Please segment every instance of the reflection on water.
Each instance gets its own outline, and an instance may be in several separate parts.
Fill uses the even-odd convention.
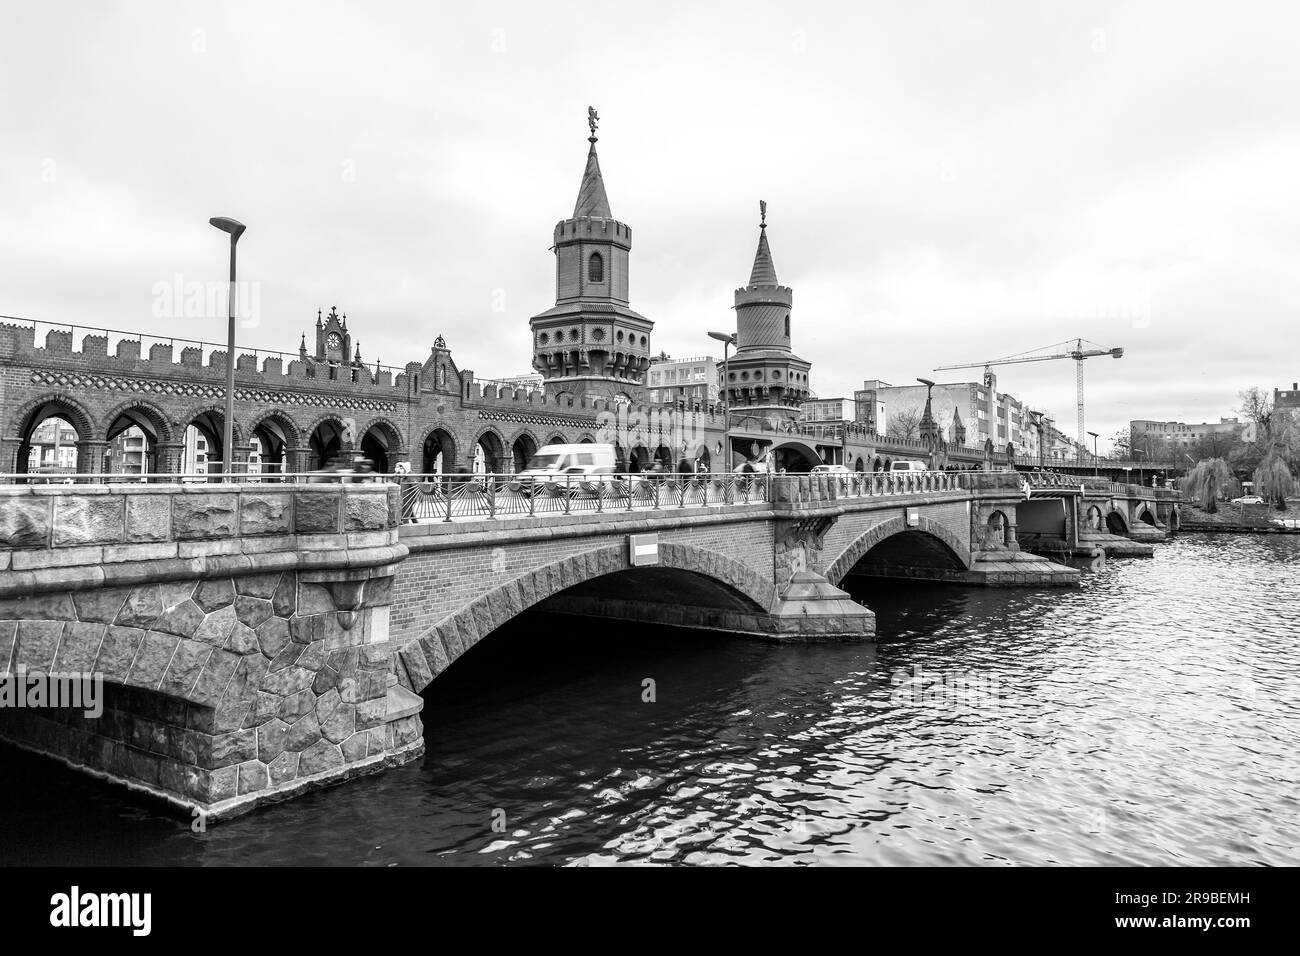
[[[1158,548],[1156,559],[1111,562],[1076,590],[983,589],[878,583],[857,593],[877,611],[880,644],[777,646],[736,638],[540,616],[522,619],[478,646],[425,692],[427,755],[422,761],[247,815],[201,834],[120,792],[5,748],[6,786],[0,789],[0,858],[3,862],[389,865],[620,862],[926,864],[1006,863],[1139,864],[1294,864],[1297,857],[1300,654],[1293,623],[1300,618],[1300,542],[1298,538],[1188,535]]]

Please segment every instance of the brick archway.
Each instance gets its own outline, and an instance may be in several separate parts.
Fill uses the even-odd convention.
[[[417,693],[479,640],[533,606],[569,588],[606,575],[629,570],[625,545],[618,545],[575,554],[534,569],[486,593],[471,604],[444,618],[420,637],[407,643],[399,650],[398,679]],[[749,567],[719,553],[684,544],[662,544],[659,567],[689,572],[711,581],[748,601],[756,613],[768,610],[776,599],[775,587]]]
[[[110,441],[109,431],[118,419],[125,416],[131,419],[138,417],[143,418],[154,431],[153,439],[160,443],[178,441],[170,418],[164,410],[151,402],[139,398],[121,403],[101,418],[104,434],[95,437]],[[139,424],[133,420],[131,424]]]
[[[963,541],[942,525],[922,515],[916,526],[908,526],[902,517],[890,518],[865,532],[846,547],[840,556],[826,566],[825,578],[833,584],[838,585],[848,573],[868,552],[887,539],[906,532],[921,532],[941,541],[965,570],[971,567],[972,560],[969,544]]]

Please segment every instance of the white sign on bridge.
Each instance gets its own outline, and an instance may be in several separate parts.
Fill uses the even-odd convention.
[[[629,561],[632,566],[658,565],[659,561],[659,542],[657,533],[629,535]]]

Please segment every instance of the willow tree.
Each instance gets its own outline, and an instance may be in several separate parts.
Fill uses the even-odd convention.
[[[1221,458],[1200,460],[1188,473],[1185,480],[1185,487],[1192,499],[1199,499],[1201,509],[1208,513],[1217,513],[1217,498],[1229,489],[1233,480],[1232,474],[1226,462]]]
[[[1296,483],[1288,464],[1276,448],[1271,448],[1255,470],[1253,476],[1256,492],[1267,500],[1274,500],[1277,510],[1283,511],[1287,510],[1286,497],[1295,491]]]

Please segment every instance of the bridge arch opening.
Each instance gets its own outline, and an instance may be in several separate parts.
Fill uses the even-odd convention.
[[[472,472],[476,474],[500,474],[504,472],[505,456],[504,444],[500,436],[494,431],[489,429],[480,434],[475,441],[472,468]]]
[[[399,431],[390,423],[382,420],[372,423],[361,437],[360,448],[362,456],[371,460],[375,471],[384,474],[391,473],[402,452],[402,441]]]
[[[310,455],[309,470],[315,470],[341,458],[345,451],[344,444],[345,432],[343,424],[339,420],[327,419],[318,424],[313,430],[309,441]]]
[[[1138,515],[1138,519],[1142,522],[1153,527],[1156,525],[1156,521],[1150,510],[1144,506]]]
[[[803,441],[795,439],[788,439],[773,444],[771,450],[777,470],[783,470],[789,473],[806,473],[824,462],[814,447]]]
[[[283,472],[289,470],[288,451],[299,447],[299,430],[296,424],[286,413],[277,410],[270,412],[255,422],[250,430],[252,440],[257,442],[259,457],[259,468],[261,472]]]
[[[450,473],[456,464],[456,444],[451,434],[443,428],[435,428],[425,436],[422,446],[422,473],[427,474],[439,474]]]
[[[82,464],[79,443],[90,434],[76,425],[78,415],[72,410],[50,402],[35,409],[26,418],[19,433],[20,440],[12,470],[17,473],[38,474],[65,474],[77,472]]]
[[[524,470],[531,459],[537,452],[538,446],[534,438],[526,432],[517,436],[512,443],[511,450],[514,471],[518,473]]]
[[[1106,523],[1107,529],[1110,533],[1118,535],[1126,535],[1129,530],[1128,522],[1122,514],[1116,510],[1112,510],[1106,516]]]
[[[1171,531],[1179,531],[1181,524],[1181,519],[1179,510],[1176,506],[1171,509],[1168,521],[1168,526]]]
[[[143,405],[133,404],[113,413],[107,425],[103,472],[126,475],[140,475],[163,471],[159,458],[159,442],[170,440],[170,426],[160,412]]]
[[[1085,518],[1085,525],[1088,530],[1100,532],[1104,530],[1104,525],[1102,513],[1099,507],[1093,505],[1088,508]]]
[[[207,409],[187,418],[184,443],[182,451],[182,472],[189,474],[201,474],[218,473],[224,470],[224,415],[217,409]]]
[[[916,525],[908,525],[902,516],[888,519],[859,535],[836,559],[827,561],[825,576],[833,584],[839,584],[848,577],[874,577],[960,580],[962,573],[970,568],[972,559],[970,548],[960,537],[938,522],[922,516]]]
[[[416,639],[402,641],[400,678],[418,693],[463,653],[515,622],[540,613],[599,619],[597,626],[616,639],[620,628],[632,623],[735,632],[741,617],[765,614],[775,596],[770,581],[746,565],[713,552],[686,545],[665,544],[660,547],[660,565],[642,567],[618,567],[627,561],[623,546],[607,547],[572,555],[534,569],[478,597],[472,604],[449,616]]]

